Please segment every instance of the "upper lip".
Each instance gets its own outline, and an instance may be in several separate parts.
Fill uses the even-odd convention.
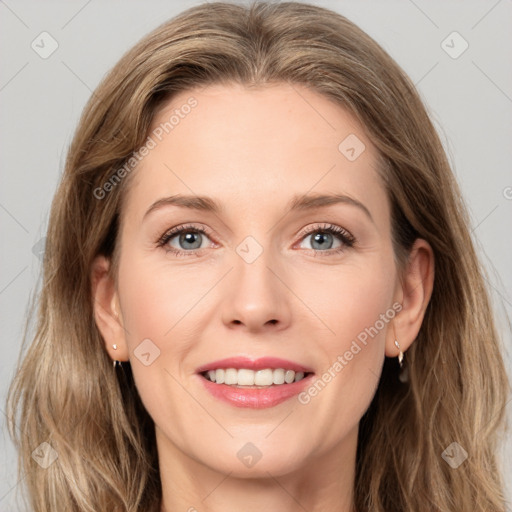
[[[274,357],[263,357],[255,360],[247,357],[232,357],[219,360],[208,363],[198,368],[196,373],[202,373],[211,370],[232,368],[239,369],[247,369],[258,370],[270,368],[274,369],[281,368],[285,370],[292,370],[296,372],[313,373],[312,369],[296,362]]]

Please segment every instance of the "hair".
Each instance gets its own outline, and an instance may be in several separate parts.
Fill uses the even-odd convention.
[[[93,192],[104,185],[146,141],[155,112],[177,93],[208,85],[237,83],[250,88],[282,83],[302,85],[336,103],[354,116],[378,151],[378,171],[390,200],[392,237],[397,270],[404,272],[413,242],[420,237],[431,245],[435,259],[434,287],[418,336],[405,356],[409,382],[399,381],[397,361],[386,357],[377,391],[359,426],[354,494],[356,512],[399,512],[471,510],[475,512],[505,511],[505,497],[496,452],[505,420],[505,405],[510,392],[484,271],[477,258],[469,230],[468,213],[441,142],[412,81],[382,47],[347,18],[324,8],[295,2],[270,3],[257,2],[247,6],[218,2],[194,6],[158,27],[127,52],[100,83],[86,105],[68,152],[64,172],[51,206],[35,334],[20,360],[8,394],[9,431],[19,451],[19,476],[25,479],[33,511],[159,511],[161,488],[153,422],[140,400],[128,362],[115,372],[94,319],[90,268],[95,257],[102,254],[111,260],[114,277],[118,252],[117,240],[127,179],[99,200]],[[442,459],[442,452],[454,441],[467,451],[468,458],[455,471]],[[48,442],[59,457],[43,471],[30,455],[42,442]]]

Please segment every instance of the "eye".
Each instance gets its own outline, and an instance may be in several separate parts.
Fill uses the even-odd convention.
[[[171,253],[177,256],[186,256],[197,255],[197,252],[206,247],[203,243],[211,236],[207,228],[194,225],[181,225],[173,228],[167,231],[157,242],[157,246],[164,248],[167,253]],[[301,242],[314,235],[309,248],[305,248],[326,256],[340,253],[344,251],[348,248],[353,247],[356,241],[354,237],[346,230],[338,226],[331,224],[324,224],[310,227],[301,233]],[[332,248],[333,244],[337,240],[340,246]],[[176,238],[175,244],[171,243]]]
[[[208,233],[206,229],[197,227],[193,225],[184,225],[173,228],[165,233],[156,244],[160,247],[163,247],[166,251],[174,254],[178,256],[184,256],[189,255],[203,248],[203,243],[206,237],[208,239]],[[171,241],[176,238],[177,240],[178,248],[171,245]]]
[[[325,224],[320,226],[314,226],[303,232],[301,240],[305,240],[313,235],[314,235],[310,243],[310,249],[318,253],[326,253],[329,255],[340,253],[349,248],[354,246],[356,240],[348,231],[338,226],[330,224]],[[339,247],[332,248],[333,243],[337,239],[340,243]]]

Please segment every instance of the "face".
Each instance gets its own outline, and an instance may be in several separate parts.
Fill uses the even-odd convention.
[[[154,118],[149,149],[132,176],[122,216],[117,294],[127,352],[142,401],[155,422],[159,452],[171,453],[211,469],[236,476],[281,475],[354,447],[359,423],[375,392],[396,312],[397,274],[392,253],[389,202],[377,172],[377,153],[357,121],[342,108],[304,87],[281,84],[250,90],[237,85],[214,85],[176,95]],[[210,369],[211,378],[236,384],[210,382],[201,372]],[[183,196],[205,196],[204,201],[184,201]],[[338,199],[320,200],[320,195]],[[229,357],[240,360],[218,362]]]

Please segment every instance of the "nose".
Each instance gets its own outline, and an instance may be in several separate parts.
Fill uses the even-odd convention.
[[[269,251],[264,250],[254,261],[246,260],[237,254],[234,259],[234,267],[225,286],[223,300],[222,318],[225,325],[232,329],[236,328],[252,333],[260,333],[270,330],[274,331],[284,329],[289,326],[291,316],[290,307],[291,293],[286,283],[286,271],[278,264]]]

